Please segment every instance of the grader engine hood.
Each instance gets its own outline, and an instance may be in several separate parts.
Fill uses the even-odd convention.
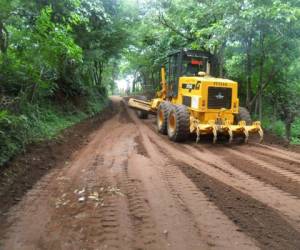
[[[239,101],[237,95],[237,90],[238,86],[236,82],[225,79],[221,79],[209,77],[180,77],[181,87],[182,103],[187,106],[197,111],[204,112],[210,111],[213,112],[219,112],[220,109],[224,109],[231,113],[238,113],[238,105]]]
[[[197,136],[197,140],[199,140],[201,134],[208,134],[212,133],[214,136],[214,142],[215,142],[219,133],[228,134],[231,142],[234,134],[240,135],[240,134],[244,135],[246,142],[248,139],[249,133],[258,133],[262,140],[263,134],[259,121],[252,124],[246,124],[245,121],[234,123],[235,117],[239,112],[238,85],[236,82],[230,80],[207,77],[182,77],[180,80],[182,104],[190,107],[191,117],[191,125],[190,123],[191,132],[196,132]]]

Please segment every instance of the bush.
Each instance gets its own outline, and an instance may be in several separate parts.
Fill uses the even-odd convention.
[[[291,143],[294,144],[300,144],[300,118],[298,118],[292,125],[292,138]]]
[[[28,141],[28,132],[30,128],[27,117],[23,115],[18,116],[12,115],[5,111],[1,111],[0,116],[0,165],[2,165],[13,155],[20,151]]]
[[[263,124],[263,128],[268,130],[280,137],[285,137],[285,126],[283,122],[279,120],[269,119],[265,118],[262,123]],[[294,144],[300,144],[300,118],[299,118],[292,124],[291,135],[291,143]]]

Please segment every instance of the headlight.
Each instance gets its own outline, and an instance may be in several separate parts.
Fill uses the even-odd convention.
[[[191,107],[195,109],[199,109],[199,98],[200,100],[199,96],[192,96],[192,98]]]

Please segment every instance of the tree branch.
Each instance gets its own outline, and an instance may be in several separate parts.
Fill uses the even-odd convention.
[[[274,67],[270,72],[268,78],[263,84],[261,90],[261,91],[265,90],[267,86],[268,86],[270,82],[274,77],[275,76],[274,71]],[[250,102],[249,105],[251,107],[258,97],[260,92],[260,90],[258,90],[255,95]]]
[[[190,42],[195,40],[195,39],[192,34],[188,35],[184,34],[173,26],[173,25],[168,22],[162,13],[160,13],[159,16],[159,22],[166,27],[172,31],[185,39]]]

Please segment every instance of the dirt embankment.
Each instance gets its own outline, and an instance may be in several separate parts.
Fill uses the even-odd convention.
[[[120,98],[115,97],[112,102],[117,113],[104,123],[88,121],[86,125],[79,125],[68,132],[72,134],[40,148],[36,147],[22,159],[27,159],[28,169],[38,169],[50,163],[59,166],[50,170],[42,170],[41,174],[34,174],[30,185],[20,184],[21,190],[19,197],[28,189],[18,204],[8,210],[0,228],[0,245],[4,249],[170,249],[278,249],[300,249],[300,153],[285,150],[281,146],[259,145],[252,143],[245,145],[228,145],[224,143],[213,145],[207,142],[196,144],[192,141],[178,144],[169,141],[166,136],[157,134],[154,117],[144,120],[139,120]],[[51,157],[57,154],[57,160],[52,162]],[[23,180],[21,173],[15,180]]]
[[[94,117],[83,121],[80,123],[67,129],[55,139],[38,143],[33,145],[29,145],[24,153],[14,158],[4,166],[0,168],[0,215],[5,213],[10,207],[19,202],[24,194],[33,187],[36,182],[43,176],[49,172],[52,168],[62,166],[68,163],[72,154],[81,148],[89,142],[88,135],[100,127],[104,121],[112,117],[118,110],[111,101],[108,106],[100,113]]]

